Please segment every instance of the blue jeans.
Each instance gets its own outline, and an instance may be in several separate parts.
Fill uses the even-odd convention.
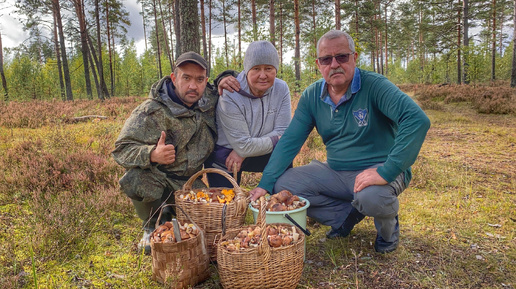
[[[404,173],[400,174],[394,181],[386,185],[378,186],[370,186],[359,192],[355,193],[353,191],[356,176],[364,170],[350,171],[335,171],[326,164],[315,160],[309,164],[287,170],[277,181],[274,188],[274,193],[286,189],[295,194],[309,200],[310,206],[307,211],[307,215],[324,225],[330,226],[335,229],[341,226],[354,206],[363,215],[373,217],[378,234],[386,241],[390,242],[397,238],[399,232],[396,228],[396,218],[399,208],[398,195],[406,188],[404,181]],[[378,164],[371,168],[382,165]]]

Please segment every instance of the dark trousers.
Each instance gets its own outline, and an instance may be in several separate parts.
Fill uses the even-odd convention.
[[[249,172],[262,172],[270,159],[271,153],[261,156],[253,157],[249,157],[244,160],[241,166],[241,170],[237,174],[236,180],[238,185],[240,185],[242,172],[244,171]],[[210,187],[233,187],[230,181],[225,177],[219,174],[213,173],[208,173],[207,176]],[[215,154],[212,154],[204,164],[205,168],[216,168],[224,171],[230,175],[234,177],[233,172],[229,171],[225,165],[225,159],[224,162],[215,160]]]

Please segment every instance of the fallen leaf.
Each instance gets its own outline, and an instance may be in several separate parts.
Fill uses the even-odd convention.
[[[488,223],[488,226],[500,228],[502,225],[498,224],[492,224]]]

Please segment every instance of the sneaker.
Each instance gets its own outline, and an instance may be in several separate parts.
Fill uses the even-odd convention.
[[[394,251],[397,249],[399,242],[399,225],[398,216],[396,216],[396,224],[395,226],[396,238],[394,241],[390,242],[385,241],[378,233],[376,239],[374,246],[375,251],[382,254],[389,253]]]
[[[355,208],[353,207],[351,211],[348,216],[344,222],[340,227],[336,229],[332,229],[326,233],[326,237],[329,239],[341,238],[346,237],[348,236],[354,227],[356,225],[366,217]]]
[[[151,251],[150,241],[150,237],[153,231],[151,228],[144,228],[144,232],[143,236],[138,245],[138,251],[144,250],[144,252],[146,255],[150,255]]]

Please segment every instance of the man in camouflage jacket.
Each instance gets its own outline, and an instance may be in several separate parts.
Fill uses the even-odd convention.
[[[202,169],[203,163],[213,150],[216,139],[215,109],[218,98],[217,90],[208,81],[206,61],[197,53],[188,52],[179,56],[176,62],[176,68],[172,74],[163,78],[152,86],[148,99],[138,106],[126,121],[115,144],[115,149],[112,154],[116,162],[125,168],[126,172],[120,180],[121,190],[131,198],[139,218],[143,220],[145,231],[139,247],[150,253],[149,238],[157,218],[157,210],[163,202],[174,203],[173,192],[180,189],[192,175]],[[202,180],[196,180],[192,187],[204,187]]]

